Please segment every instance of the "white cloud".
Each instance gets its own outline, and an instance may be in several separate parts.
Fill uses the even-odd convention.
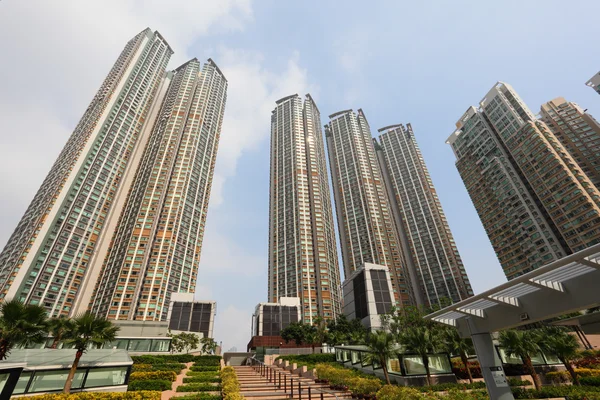
[[[223,202],[222,190],[227,178],[235,175],[238,160],[244,152],[253,150],[264,140],[268,139],[270,135],[270,114],[277,99],[295,93],[303,95],[309,92],[313,95],[318,94],[318,87],[308,83],[308,75],[306,69],[301,68],[299,64],[300,57],[297,52],[293,52],[288,60],[286,69],[279,74],[267,67],[262,54],[255,52],[221,47],[217,52],[216,60],[228,80],[227,104],[220,142],[214,181],[211,197],[211,206],[217,206]]]

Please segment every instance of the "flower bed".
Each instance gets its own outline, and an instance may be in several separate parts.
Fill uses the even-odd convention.
[[[136,392],[87,392],[68,394],[48,394],[26,397],[27,400],[161,400],[161,391],[138,391]],[[205,399],[208,400],[214,400],[212,399]]]

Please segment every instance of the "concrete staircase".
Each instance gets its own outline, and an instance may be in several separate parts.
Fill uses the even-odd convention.
[[[281,368],[274,366],[267,366],[262,369],[262,374],[259,372],[258,367],[244,366],[234,366],[240,386],[241,394],[249,400],[287,400],[291,399],[298,400],[345,400],[351,398],[350,393],[330,390],[328,385],[317,383],[312,379],[307,377],[301,377]]]

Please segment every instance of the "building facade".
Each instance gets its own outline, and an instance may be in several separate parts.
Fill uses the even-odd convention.
[[[571,156],[596,187],[600,189],[600,125],[591,115],[587,113],[576,104],[568,101],[561,97],[559,97],[542,105],[540,113],[542,119],[550,128],[558,140],[567,150]]]
[[[600,72],[596,73],[591,79],[586,82],[586,85],[590,87],[595,90],[599,95],[600,93]]]
[[[302,318],[302,306],[299,298],[282,297],[276,302],[260,303],[256,306],[254,314],[252,316],[252,336],[280,336],[282,330],[286,328],[292,323],[300,322]]]
[[[212,60],[202,66],[195,58],[173,72],[166,72],[167,63],[173,52],[160,33],[146,29],[129,41],[65,146],[0,256],[0,298],[15,299],[45,307],[51,316],[72,316],[87,310],[111,319],[165,321],[171,292],[194,293],[207,206],[225,101],[226,80]]]
[[[194,293],[210,193],[226,98],[227,81],[212,59],[203,65],[197,59],[192,59],[166,76],[168,85],[136,174],[132,188],[127,198],[99,276],[91,304],[91,311],[111,319],[166,320],[171,293]]]
[[[363,267],[354,271],[343,283],[344,303],[344,315],[350,320],[358,318],[366,328],[374,330],[382,328],[382,323],[380,315],[390,313],[395,303],[395,297],[388,267],[369,263],[365,263]]]
[[[415,299],[417,303],[442,306],[446,301],[455,302],[463,300],[473,295],[473,291],[438,197],[410,124],[405,127],[400,124],[379,129],[379,141],[375,144],[380,165],[389,193],[391,207],[398,210],[393,210],[400,236],[406,236],[408,243],[403,248],[406,260],[407,270],[413,269],[412,281],[418,282],[418,286],[415,290]]]
[[[113,226],[120,213],[114,211],[120,199],[130,187],[135,169],[133,161],[140,150],[140,136],[145,126],[151,123],[148,119],[151,107],[158,93],[172,50],[159,33],[146,29],[129,41],[78,124],[0,255],[0,298],[14,298],[45,307],[51,316],[67,315],[73,312],[77,296],[86,286],[86,278],[97,265],[92,259],[102,258],[102,243],[106,238],[107,227]]]
[[[396,304],[400,306],[412,304],[413,300],[409,277],[404,271],[402,250],[377,158],[370,128],[362,110],[355,113],[350,109],[330,115],[330,123],[325,127],[326,139],[333,184],[345,277],[347,277],[366,263],[384,265],[389,267]]]
[[[330,194],[319,110],[309,94],[304,102],[298,95],[291,95],[278,100],[271,116],[271,160],[270,189],[268,297],[270,302],[276,302],[281,297],[299,297],[302,305],[302,320],[310,324],[317,315],[329,320],[335,318],[341,311],[340,277]]]
[[[500,82],[492,88],[481,102],[479,109],[469,108],[457,124],[457,129],[447,141],[452,147],[457,158],[457,167],[508,279],[514,278],[559,258],[599,242],[600,238],[599,192],[547,125],[534,116],[510,85]]]

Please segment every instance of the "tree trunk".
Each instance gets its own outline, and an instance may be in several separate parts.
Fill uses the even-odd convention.
[[[50,348],[53,349],[57,349],[58,344],[60,340],[60,338],[58,334],[53,340],[53,342]]]
[[[79,350],[77,350],[75,358],[71,368],[68,375],[64,388],[63,393],[70,393],[71,388],[73,379],[75,374],[80,360],[83,354],[83,351]]]
[[[465,353],[463,351],[460,356],[461,358],[461,360],[465,367],[468,377],[470,383],[473,383],[473,379],[472,376],[468,363],[468,359]]]
[[[5,360],[9,351],[9,349],[8,342],[5,340],[0,340],[0,360]]]
[[[386,359],[385,361],[385,357],[382,361],[380,358],[380,363],[381,363],[385,378],[388,385],[390,385],[391,384],[388,371]]]
[[[312,354],[315,354],[315,345],[313,344],[311,345],[312,349]]]
[[[530,357],[523,357],[525,362],[525,364],[529,370],[534,381],[535,386],[537,390],[540,390],[542,386],[540,377],[537,373],[534,368]]]
[[[426,376],[427,386],[431,385],[431,376],[429,366],[429,361],[427,355],[426,355],[424,356],[423,357],[424,365],[426,372]]]
[[[580,385],[579,379],[571,364],[568,360],[559,357],[559,359],[564,365],[571,376],[572,380],[575,385]]]

